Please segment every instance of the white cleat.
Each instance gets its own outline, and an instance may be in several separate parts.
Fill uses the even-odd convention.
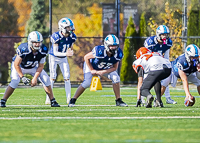
[[[169,97],[167,98],[166,99],[166,103],[169,104],[176,104],[178,103]]]

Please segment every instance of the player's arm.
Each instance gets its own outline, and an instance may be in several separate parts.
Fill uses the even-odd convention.
[[[84,60],[89,68],[92,74],[96,74],[97,71],[93,69],[91,62],[90,64],[90,59],[91,59],[95,58],[93,54],[93,52],[90,52],[84,56]]]
[[[73,56],[73,50],[69,49],[71,48],[67,49],[67,52],[63,53],[58,51],[58,49],[59,45],[54,43],[53,46],[53,52],[55,56],[61,56],[59,57],[69,56]]]
[[[22,58],[18,55],[17,55],[14,62],[14,66],[20,78],[24,77],[23,76],[23,75],[20,65],[22,61]]]
[[[185,72],[179,69],[178,68],[178,72],[181,79],[183,83],[183,87],[185,91],[186,97],[187,98],[189,98],[191,95],[189,91],[189,89],[188,80]]]
[[[35,86],[37,84],[37,80],[42,71],[44,67],[44,65],[46,58],[45,57],[41,59],[39,65],[38,63],[38,67],[34,76],[32,80],[31,81],[31,86]]]
[[[99,70],[95,73],[101,76],[105,75],[104,74],[112,72],[117,70],[118,68],[119,62],[116,63],[110,68],[103,70]]]

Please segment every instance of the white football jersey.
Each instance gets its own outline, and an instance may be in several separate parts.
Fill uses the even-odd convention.
[[[157,53],[148,53],[141,56],[141,57],[134,61],[132,67],[133,65],[133,67],[137,74],[137,71],[138,67],[142,67],[142,68],[144,71],[144,73],[148,73],[150,71],[162,70],[163,68],[163,64],[164,64],[169,68],[171,68],[171,64],[169,60],[164,58]]]

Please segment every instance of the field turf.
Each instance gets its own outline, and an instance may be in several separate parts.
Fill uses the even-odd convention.
[[[120,142],[126,143],[135,142],[172,142],[176,143],[189,142],[200,142],[200,97],[195,89],[191,89],[192,95],[196,97],[196,104],[192,107],[184,107],[184,101],[185,95],[182,88],[173,88],[170,91],[172,99],[173,99],[179,103],[175,105],[167,104],[164,96],[162,98],[165,108],[157,108],[133,107],[136,103],[136,88],[121,88],[121,96],[125,102],[130,106],[128,107],[115,107],[115,97],[112,88],[103,88],[103,90],[92,92],[90,92],[88,88],[81,97],[76,102],[77,107],[67,107],[64,88],[54,88],[54,92],[56,99],[61,106],[58,108],[51,108],[50,105],[44,105],[46,96],[42,88],[36,88],[27,87],[16,89],[14,93],[7,102],[7,108],[0,108],[0,143],[11,143],[15,142],[22,143],[67,143],[65,142],[73,143],[78,142],[82,143],[95,142],[99,143],[103,142],[107,143]],[[0,97],[2,98],[5,88],[0,88]],[[72,96],[75,92],[77,88],[72,88]]]

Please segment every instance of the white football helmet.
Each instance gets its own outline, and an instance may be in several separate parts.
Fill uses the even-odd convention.
[[[118,47],[116,49],[112,50],[109,48],[109,46],[114,45],[115,46],[119,46],[119,40],[115,35],[111,34],[109,34],[104,40],[104,44],[105,48],[107,51],[113,53],[111,54],[115,54],[115,51],[117,51]]]
[[[167,40],[169,37],[170,32],[168,27],[164,25],[160,25],[156,30],[156,35],[159,40],[162,40],[160,35],[163,34],[167,34]]]
[[[43,40],[43,37],[41,33],[37,31],[31,31],[33,32],[29,33],[28,38],[28,43],[29,47],[31,47],[36,50],[39,50],[41,48]],[[38,43],[39,42],[40,43],[39,47],[37,47],[33,46],[33,42],[37,42]]]
[[[193,57],[198,58],[200,53],[198,52],[200,52],[199,47],[193,44],[191,44],[187,46],[185,50],[185,56],[187,61],[190,62],[191,62],[191,57]],[[195,62],[194,60],[193,62]],[[198,60],[199,62],[199,59]]]
[[[71,34],[73,30],[74,32],[75,29],[74,24],[72,20],[66,17],[61,19],[60,19],[58,23],[59,28],[59,32],[60,31],[64,34],[68,33]],[[68,31],[67,30],[67,29],[65,28],[69,27],[72,29]]]

